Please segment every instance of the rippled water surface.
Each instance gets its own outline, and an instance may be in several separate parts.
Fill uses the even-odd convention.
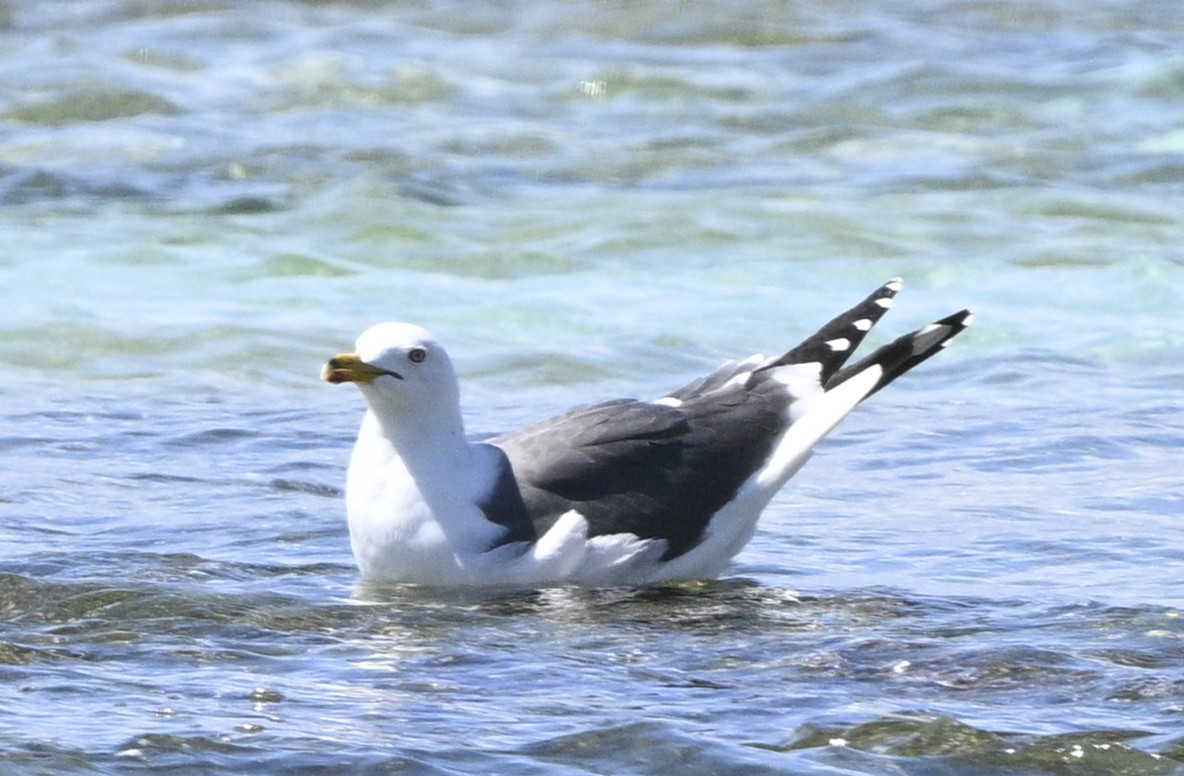
[[[4,773],[413,773],[1184,774],[1184,525],[1184,207],[1184,19],[1175,2],[723,2],[261,3],[9,0],[0,4],[0,765]],[[732,356],[785,349],[894,274],[907,284],[879,339],[971,305],[977,327],[851,417],[769,509],[757,535],[722,581],[653,589],[434,592],[359,586],[350,553],[340,488],[363,402],[355,391],[318,382],[319,365],[373,322],[396,318],[425,324],[448,344],[461,371],[470,434],[481,436],[598,398],[659,395]]]

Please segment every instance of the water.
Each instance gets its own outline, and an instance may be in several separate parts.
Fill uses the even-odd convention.
[[[1162,774],[1184,772],[1184,624],[1180,615],[1184,329],[1184,59],[1176,4],[1079,2],[725,3],[167,3],[8,1],[0,9],[0,764],[4,773],[417,773]],[[360,587],[350,557],[340,492],[361,398],[316,380],[321,362],[378,319],[426,324],[448,344],[461,371],[470,433],[478,437],[597,398],[658,395],[732,356],[784,348],[894,274],[908,282],[883,336],[972,305],[980,322],[942,355],[861,408],[771,506],[756,537],[722,581],[665,588],[438,593]]]

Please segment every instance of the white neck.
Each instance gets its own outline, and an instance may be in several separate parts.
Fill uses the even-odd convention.
[[[432,580],[446,584],[470,582],[469,562],[485,553],[505,530],[487,519],[478,504],[491,485],[492,467],[485,466],[478,449],[467,442],[456,394],[425,405],[402,404],[379,391],[362,389],[370,407],[359,434],[347,484],[347,504],[350,515],[351,543],[364,574],[395,580]]]
[[[447,482],[468,465],[470,450],[465,434],[463,422],[458,407],[435,408],[429,412],[398,412],[393,408],[380,405],[370,408],[382,436],[388,440],[427,499],[433,499],[440,485],[447,487]],[[435,481],[443,478],[447,481],[441,484]]]
[[[390,495],[397,500],[402,500],[416,492],[431,514],[431,519],[458,549],[485,550],[502,529],[486,520],[476,502],[490,487],[490,473],[486,471],[466,438],[459,406],[454,402],[441,402],[432,407],[415,411],[383,405],[372,406],[367,421],[374,433],[384,441],[398,458],[394,466],[405,470],[410,482],[386,481],[385,487],[403,490],[404,496]]]

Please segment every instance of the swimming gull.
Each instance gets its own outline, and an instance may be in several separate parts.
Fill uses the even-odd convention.
[[[447,352],[425,329],[406,323],[378,323],[358,337],[355,352],[335,356],[326,363],[321,377],[330,383],[356,383],[368,404],[347,471],[346,503],[353,554],[365,579],[447,586],[581,584],[634,584],[717,577],[749,540],[767,503],[810,457],[813,447],[863,400],[943,348],[972,321],[966,309],[903,336],[847,366],[848,358],[892,303],[902,281],[893,279],[784,355],[736,360],[654,401],[622,399],[582,407],[484,441],[468,441],[461,417],[458,382]]]

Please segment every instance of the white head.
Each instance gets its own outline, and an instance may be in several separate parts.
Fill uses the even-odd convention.
[[[356,352],[339,354],[328,361],[322,371],[322,379],[332,383],[352,382],[358,385],[371,408],[382,421],[404,422],[414,419],[425,420],[436,417],[442,412],[456,416],[459,412],[459,390],[454,368],[444,348],[423,328],[407,323],[382,323],[369,328],[356,341]]]

